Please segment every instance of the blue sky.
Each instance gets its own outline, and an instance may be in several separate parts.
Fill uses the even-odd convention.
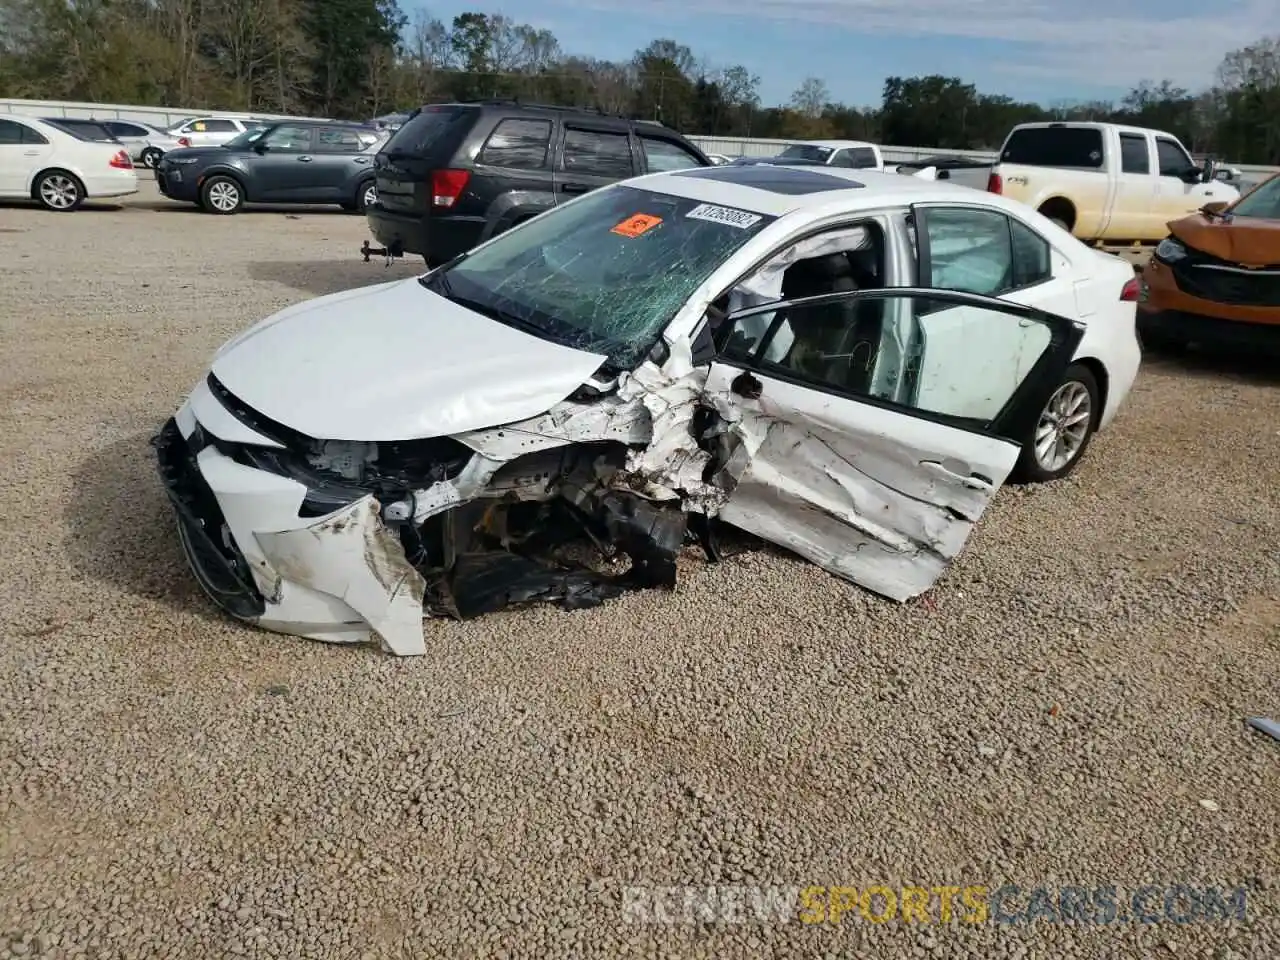
[[[449,1],[418,7],[406,2],[407,13],[419,10],[446,21],[466,9],[501,14],[554,31],[566,53],[623,60],[654,38],[665,37],[685,44],[715,67],[743,64],[761,77],[761,94],[766,105],[784,102],[807,75],[822,77],[835,99],[858,105],[878,104],[884,76],[936,73],[962,77],[983,91],[1043,102],[1117,98],[1142,79],[1169,79],[1194,89],[1208,85],[1223,55],[1277,29],[1276,0],[947,0],[493,0],[474,4]]]

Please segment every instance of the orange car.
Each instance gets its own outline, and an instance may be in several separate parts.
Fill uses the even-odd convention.
[[[1172,235],[1160,242],[1143,274],[1138,317],[1139,331],[1145,344],[1174,346],[1193,342],[1280,350],[1280,173],[1267,179],[1230,205],[1209,203],[1200,212],[1168,223]]]

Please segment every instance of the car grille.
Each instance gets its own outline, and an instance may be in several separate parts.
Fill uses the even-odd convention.
[[[1271,307],[1280,306],[1280,264],[1249,271],[1237,265],[1197,251],[1188,251],[1188,256],[1170,266],[1179,289],[1192,296],[1222,304]]]

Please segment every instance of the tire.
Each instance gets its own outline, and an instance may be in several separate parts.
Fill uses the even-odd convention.
[[[86,193],[82,182],[70,172],[58,169],[43,171],[34,181],[32,191],[33,197],[47,209],[56,212],[71,212],[78,209],[84,202]]]
[[[239,182],[228,176],[215,175],[205,182],[201,191],[201,206],[205,211],[218,215],[231,215],[239,212],[244,202],[244,191]]]
[[[1067,369],[1062,381],[1051,396],[1024,443],[1014,474],[1015,481],[1026,483],[1043,483],[1062,479],[1071,473],[1082,459],[1095,431],[1102,412],[1102,392],[1093,371],[1085,364],[1073,364]],[[1084,419],[1074,422],[1070,419],[1084,413]],[[1043,453],[1036,452],[1039,437]],[[1046,440],[1052,444],[1045,449]],[[1062,425],[1062,417],[1068,421]]]
[[[351,209],[358,214],[364,214],[370,204],[376,201],[376,185],[374,179],[370,179],[361,182],[357,187],[356,198],[354,205]]]
[[[141,152],[140,159],[142,166],[148,169],[154,169],[158,164],[164,152],[154,147],[147,147]]]

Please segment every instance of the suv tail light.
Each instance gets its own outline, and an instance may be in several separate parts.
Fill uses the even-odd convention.
[[[188,148],[191,146],[191,142],[189,138],[185,137],[180,137],[176,140],[180,146],[184,148]]]
[[[993,171],[989,174],[986,191],[996,194],[1002,194],[1003,190],[1002,178],[997,172]]]
[[[465,170],[445,169],[432,171],[431,184],[432,198],[431,202],[433,207],[448,208],[453,207],[467,186],[470,176],[470,172]]]
[[[1127,302],[1136,302],[1140,300],[1141,286],[1141,281],[1136,275],[1124,285],[1120,294],[1120,300]]]
[[[121,169],[132,169],[133,165],[130,156],[126,150],[119,150],[112,158],[109,163],[112,168]]]

